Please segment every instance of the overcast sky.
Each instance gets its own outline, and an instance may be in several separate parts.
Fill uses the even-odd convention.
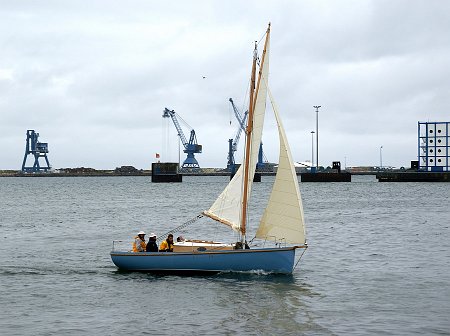
[[[165,107],[173,109],[195,129],[199,144],[203,144],[203,153],[196,155],[201,167],[226,167],[228,139],[233,137],[238,127],[228,101],[231,96],[241,110],[247,109],[248,100],[246,96],[251,66],[253,43],[261,38],[270,21],[272,25],[269,85],[278,105],[295,161],[311,160],[311,131],[315,129],[316,114],[313,105],[321,105],[319,116],[319,164],[327,166],[336,159],[347,165],[379,165],[381,145],[384,166],[407,166],[417,158],[417,121],[450,121],[450,2],[437,0],[317,1],[161,1],[139,0],[118,1],[12,0],[0,2],[0,169],[20,169],[25,149],[26,129],[33,129],[40,133],[40,141],[49,143],[49,160],[53,167],[89,167],[108,170],[126,164],[147,170],[160,152],[162,161],[178,161],[178,142],[173,123],[161,117]],[[277,161],[278,142],[272,116],[267,116],[263,139],[265,154],[269,162]]]

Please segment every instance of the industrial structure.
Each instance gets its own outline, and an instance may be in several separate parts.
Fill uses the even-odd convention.
[[[27,173],[46,172],[51,169],[49,161],[47,156],[48,150],[48,143],[42,143],[38,141],[39,133],[37,133],[33,130],[27,130],[27,137],[26,142],[25,153],[22,166],[22,172]],[[32,155],[34,158],[33,166],[26,166],[26,163],[28,155]],[[39,162],[39,158],[44,158],[47,165],[42,167]]]
[[[152,165],[152,171],[151,178],[152,182],[165,182],[163,183],[172,182],[182,182],[182,174],[180,174],[179,167],[178,163],[174,163],[166,162],[162,163],[158,162],[154,162]]]
[[[171,118],[177,131],[179,137],[184,147],[183,152],[187,154],[187,158],[183,161],[182,168],[184,169],[188,168],[192,169],[196,169],[200,168],[198,161],[196,159],[194,154],[198,153],[202,153],[202,145],[197,144],[196,134],[194,129],[185,122],[174,110],[170,110],[166,107],[162,116],[164,118]],[[179,118],[190,130],[190,136],[188,141],[186,138],[178,120]]]
[[[235,135],[234,139],[229,139],[228,153],[227,168],[231,173],[232,176],[235,173],[236,169],[234,154],[236,152],[240,137],[242,131],[246,129],[247,121],[248,109],[243,116],[234,103],[233,98],[228,98],[232,106],[234,113],[239,125]],[[261,170],[265,167],[263,150],[261,142],[259,149],[257,166],[257,170]]]
[[[450,172],[450,122],[418,122],[418,158],[419,170],[433,172]]]
[[[246,122],[248,114],[248,109],[242,117],[240,112],[235,105],[232,98],[228,98],[232,106],[234,113],[239,125],[234,138],[228,140],[229,144],[228,151],[228,157],[227,168],[233,175],[236,169],[234,154],[236,152],[237,148],[240,138],[241,133],[246,127]]]

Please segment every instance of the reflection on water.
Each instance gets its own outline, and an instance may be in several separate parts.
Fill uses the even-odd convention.
[[[310,312],[308,303],[313,296],[317,295],[309,285],[302,282],[293,275],[229,274],[221,274],[214,278],[214,283],[220,286],[220,295],[217,302],[217,309],[224,307],[233,307],[228,316],[222,323],[222,328],[232,330],[236,323],[241,323],[240,328],[246,332],[254,332],[266,334],[276,334],[281,330],[288,334],[303,333],[309,330],[317,330],[318,326],[314,322],[314,316]],[[252,321],[250,327],[245,321]]]

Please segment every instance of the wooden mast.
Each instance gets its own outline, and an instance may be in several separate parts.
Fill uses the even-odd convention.
[[[248,182],[249,170],[248,170],[250,158],[250,152],[251,138],[253,126],[254,105],[255,91],[255,76],[256,72],[257,50],[257,42],[255,42],[255,46],[253,56],[250,93],[248,122],[246,130],[246,144],[245,151],[244,174],[243,189],[242,212],[241,225],[240,225],[243,241],[246,233],[246,219],[247,213],[248,195]]]
[[[251,142],[253,127],[253,122],[254,110],[261,79],[262,71],[261,69],[263,68],[265,58],[268,39],[270,34],[270,22],[266,32],[266,38],[262,56],[261,64],[259,70],[257,86],[256,93],[255,90],[255,80],[256,66],[257,52],[256,41],[255,43],[255,47],[253,59],[250,95],[249,108],[248,123],[246,131],[246,141],[245,154],[244,173],[243,190],[242,211],[242,215],[240,228],[241,230],[242,238],[245,239],[246,231],[247,208],[248,204],[248,184],[249,174],[250,152]]]

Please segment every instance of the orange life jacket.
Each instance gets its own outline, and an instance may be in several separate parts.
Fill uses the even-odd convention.
[[[146,245],[145,241],[142,240],[138,237],[140,236],[136,236],[134,241],[132,245],[132,248],[133,252],[145,252],[146,250]],[[141,249],[138,248],[139,245]]]

